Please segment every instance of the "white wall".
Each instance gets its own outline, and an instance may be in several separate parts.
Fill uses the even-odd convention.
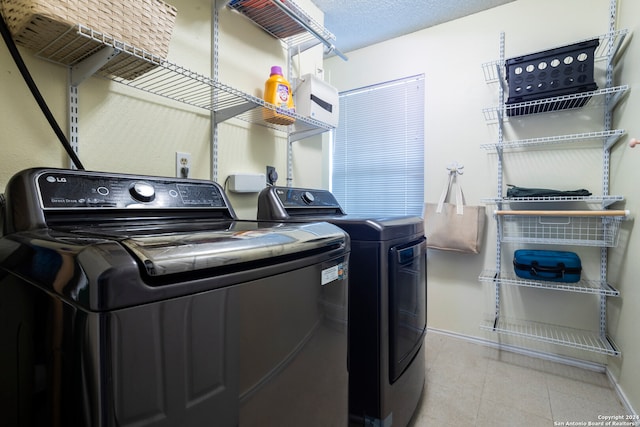
[[[425,201],[436,202],[446,178],[446,166],[454,160],[464,165],[464,174],[460,179],[468,204],[480,204],[480,198],[496,197],[497,156],[480,148],[480,144],[496,141],[496,127],[485,123],[482,109],[497,105],[497,86],[486,84],[481,64],[498,59],[500,31],[506,32],[505,57],[509,58],[598,36],[609,30],[609,0],[579,0],[519,0],[503,6],[349,53],[349,62],[332,57],[325,65],[332,85],[344,90],[420,73],[426,74],[425,139]],[[618,248],[610,250],[610,280],[621,292],[621,298],[608,298],[609,332],[622,351],[620,358],[503,337],[479,329],[479,324],[494,313],[494,287],[477,281],[481,270],[495,267],[496,231],[493,219],[489,213],[484,250],[480,255],[463,255],[428,251],[428,326],[469,336],[516,345],[540,351],[607,365],[634,409],[640,408],[640,345],[633,330],[640,321],[638,310],[640,293],[634,283],[640,272],[633,255],[638,240],[633,233],[633,222],[625,223]],[[583,149],[568,147],[505,154],[504,184],[570,189],[588,188],[595,194],[602,194],[602,161],[601,148],[590,146]],[[599,324],[599,299],[593,296],[543,290],[511,288],[502,291],[502,314],[596,330]],[[602,112],[584,111],[571,120],[566,114],[511,121],[506,130],[509,139],[577,133],[602,129]],[[612,182],[610,194],[625,194],[627,208],[638,211],[640,200],[634,188],[634,180],[638,176],[635,153],[629,151],[625,139],[614,148],[611,172]],[[627,129],[629,136],[640,136],[637,120],[640,98],[632,91],[616,114],[621,127]],[[632,41],[623,59],[618,78],[633,87],[638,80],[640,56]],[[621,0],[619,28],[637,28],[640,5],[632,0]],[[598,277],[599,249],[568,247],[582,255],[587,277]],[[503,265],[509,265],[514,247],[504,246]],[[596,75],[601,86],[603,72]],[[379,108],[390,108],[381,100]],[[496,207],[487,206],[488,213]]]
[[[209,111],[196,109],[141,92],[117,83],[93,77],[79,85],[79,156],[86,169],[150,175],[175,176],[175,151],[192,153],[192,178],[211,179],[210,120]],[[31,96],[3,42],[0,46],[0,132],[0,189],[4,188],[10,177],[20,170],[31,167],[68,167],[69,163],[63,150]],[[260,96],[272,65],[281,65],[286,71],[287,59],[282,44],[239,15],[225,8],[220,11],[220,77],[222,82],[249,94]],[[219,165],[218,181],[222,184],[230,173],[264,173],[267,165],[276,166],[280,176],[278,184],[285,185],[287,172],[287,143],[285,134],[233,119],[219,125]],[[179,9],[169,51],[169,60],[202,75],[211,76],[211,32],[212,0],[167,1]],[[20,48],[25,62],[63,130],[67,128],[67,69],[34,57],[31,51]],[[293,185],[321,186],[321,141],[321,139],[314,138],[293,144],[295,156]],[[294,76],[312,72],[322,65],[322,48],[315,47],[294,61]],[[257,194],[229,194],[237,215],[243,218],[255,218]],[[323,14],[308,0],[296,2],[321,23]]]

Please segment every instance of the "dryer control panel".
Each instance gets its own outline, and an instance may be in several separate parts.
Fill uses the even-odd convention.
[[[311,189],[288,187],[280,187],[272,186],[262,190],[258,197],[258,210],[257,215],[259,220],[285,220],[303,217],[307,219],[311,217],[317,217],[321,220],[330,216],[343,216],[345,213],[334,196],[330,191],[318,189]]]
[[[279,199],[284,207],[296,207],[311,206],[316,207],[339,208],[340,206],[332,193],[326,190],[283,187],[275,187],[275,191]]]

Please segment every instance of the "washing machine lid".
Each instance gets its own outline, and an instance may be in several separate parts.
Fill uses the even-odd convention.
[[[338,245],[345,246],[345,234],[339,227],[325,222],[298,223],[287,224],[237,220],[231,221],[196,221],[186,223],[182,221],[156,221],[148,223],[131,222],[119,224],[105,224],[79,227],[63,226],[55,227],[54,230],[77,236],[77,239],[101,239],[116,242],[126,248],[135,258],[149,276],[159,276],[193,272],[201,270],[249,263],[255,261],[316,251]]]
[[[35,285],[73,304],[91,311],[107,311],[196,293],[261,279],[266,276],[283,273],[349,253],[349,242],[347,234],[337,226],[325,222],[302,224],[271,224],[252,222],[234,221],[222,229],[194,229],[177,233],[173,225],[145,233],[139,227],[135,229],[101,227],[97,229],[86,228],[71,230],[64,227],[23,231],[6,235],[0,238],[0,273],[10,273],[9,277]]]
[[[121,244],[128,248],[144,267],[148,275],[153,276],[169,275],[240,264],[247,264],[255,261],[271,259],[324,249],[336,245],[344,245],[344,233],[337,227],[325,222],[318,222],[303,224],[291,224],[275,227],[261,227],[258,222],[235,221],[225,230],[200,229],[188,232],[151,234],[143,235],[138,234],[130,235],[121,240]]]

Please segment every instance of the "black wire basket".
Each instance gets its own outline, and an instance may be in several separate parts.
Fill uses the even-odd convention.
[[[588,102],[590,96],[576,97],[569,102],[562,99],[556,101],[527,103],[537,101],[594,91],[598,88],[594,80],[594,62],[595,50],[599,44],[599,40],[595,39],[505,60],[509,93],[506,103],[507,107],[507,115],[513,116],[581,107]]]

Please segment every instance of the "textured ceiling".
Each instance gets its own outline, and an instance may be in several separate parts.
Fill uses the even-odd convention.
[[[336,36],[336,47],[344,53],[449,21],[514,1],[515,0],[312,0],[324,14],[324,26]]]

